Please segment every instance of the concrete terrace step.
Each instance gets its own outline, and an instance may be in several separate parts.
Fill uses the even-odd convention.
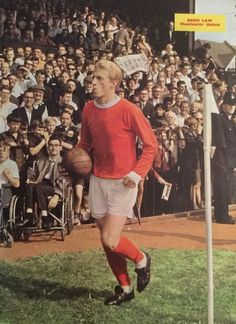
[[[167,214],[158,215],[145,217],[142,217],[141,220],[142,223],[151,222],[157,222],[161,220],[169,219],[174,218],[181,218],[185,217],[189,219],[204,219],[205,217],[204,211],[206,210],[204,208],[202,209],[194,210],[190,211],[182,212]],[[229,206],[230,215],[236,218],[236,204],[233,204]],[[90,228],[96,227],[97,226],[93,223],[89,224],[84,224],[80,226],[77,227],[77,229],[81,229]],[[128,220],[126,224],[127,225],[137,224],[139,220],[135,219]],[[212,206],[212,217],[213,215],[214,209]]]

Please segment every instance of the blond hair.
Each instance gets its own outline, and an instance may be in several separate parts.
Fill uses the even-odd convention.
[[[119,86],[121,82],[123,77],[123,73],[119,66],[113,62],[105,59],[100,59],[96,64],[95,68],[104,70],[108,72],[109,78],[111,81],[115,81],[117,84],[115,85]]]
[[[57,124],[57,119],[55,117],[51,116],[47,117],[44,121],[44,122],[46,125],[52,123],[50,122],[55,122],[53,123]]]

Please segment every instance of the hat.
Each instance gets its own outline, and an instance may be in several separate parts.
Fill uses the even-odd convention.
[[[90,75],[89,75],[84,78],[84,82],[92,83],[93,81],[93,77]]]
[[[235,105],[236,103],[236,97],[234,93],[232,92],[228,92],[224,95],[223,99],[223,103],[226,104],[231,105]]]
[[[33,86],[32,85],[31,90],[40,90],[45,92],[45,87],[42,85],[37,84]]]

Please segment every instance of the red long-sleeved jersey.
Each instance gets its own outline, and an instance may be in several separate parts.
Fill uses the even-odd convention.
[[[85,107],[83,112],[82,123],[81,140],[78,146],[84,149],[88,152],[92,150],[94,161],[94,167],[93,172],[95,176],[109,179],[117,179],[122,178],[132,171],[144,177],[151,167],[157,148],[157,141],[149,124],[138,107],[123,98],[119,102],[108,108],[99,108],[95,106],[94,102],[89,102]],[[140,137],[143,143],[143,151],[140,159],[137,162],[136,155],[136,136]]]

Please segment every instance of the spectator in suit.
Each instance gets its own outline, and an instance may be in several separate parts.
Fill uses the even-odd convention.
[[[48,209],[52,209],[56,207],[60,198],[62,197],[62,193],[63,179],[59,171],[59,165],[61,164],[62,160],[60,153],[62,148],[60,139],[57,135],[52,135],[48,142],[48,157],[40,158],[36,163],[32,177],[29,182],[26,188],[26,215],[28,223],[32,225],[33,219],[33,210],[34,202],[36,201],[38,205],[40,212],[40,216],[45,219],[48,215]],[[48,197],[52,197],[48,200]]]
[[[34,106],[33,107],[35,101],[34,96],[33,90],[26,90],[24,93],[23,97],[23,101],[20,107],[13,110],[12,113],[19,116],[23,122],[30,126],[34,120],[38,120],[42,119],[42,118],[44,111],[40,109],[35,109]]]
[[[162,33],[162,41],[164,45],[170,44],[174,46],[176,45],[176,32],[174,30],[174,23],[173,21],[169,21],[167,24],[166,28]]]
[[[223,101],[223,98],[227,90],[227,87],[225,82],[219,80],[213,83],[213,95],[216,102],[218,109],[222,105]]]
[[[45,102],[51,99],[52,99],[52,90],[45,84],[46,74],[44,71],[45,70],[38,70],[35,76],[37,84],[36,86],[41,86],[43,90],[43,101]]]
[[[160,87],[157,85],[152,88],[152,99],[149,99],[145,105],[143,109],[143,112],[145,116],[150,118],[152,119],[155,114],[155,113],[154,109],[157,104],[161,104],[163,101],[162,95],[162,91]]]
[[[126,83],[127,100],[128,99],[130,99],[130,97],[136,94],[136,83],[134,79],[133,78],[129,78]]]
[[[140,106],[142,111],[144,112],[145,110],[145,108],[148,102],[148,90],[145,88],[143,88],[139,90],[138,95],[139,93]]]
[[[212,140],[213,152],[214,152],[212,160],[212,173],[213,191],[215,212],[214,210],[216,222],[223,224],[234,224],[235,222],[229,214],[228,206],[230,202],[232,191],[232,183],[235,175],[236,167],[236,126],[232,118],[232,117],[235,112],[236,102],[236,98],[235,94],[231,92],[227,92],[224,96],[220,115],[216,114],[212,114]]]
[[[34,101],[33,108],[38,111],[37,112],[38,116],[37,119],[41,119],[44,121],[48,116],[48,112],[47,107],[44,101],[44,97],[45,89],[44,85],[36,84],[31,89],[33,92],[34,97]]]

